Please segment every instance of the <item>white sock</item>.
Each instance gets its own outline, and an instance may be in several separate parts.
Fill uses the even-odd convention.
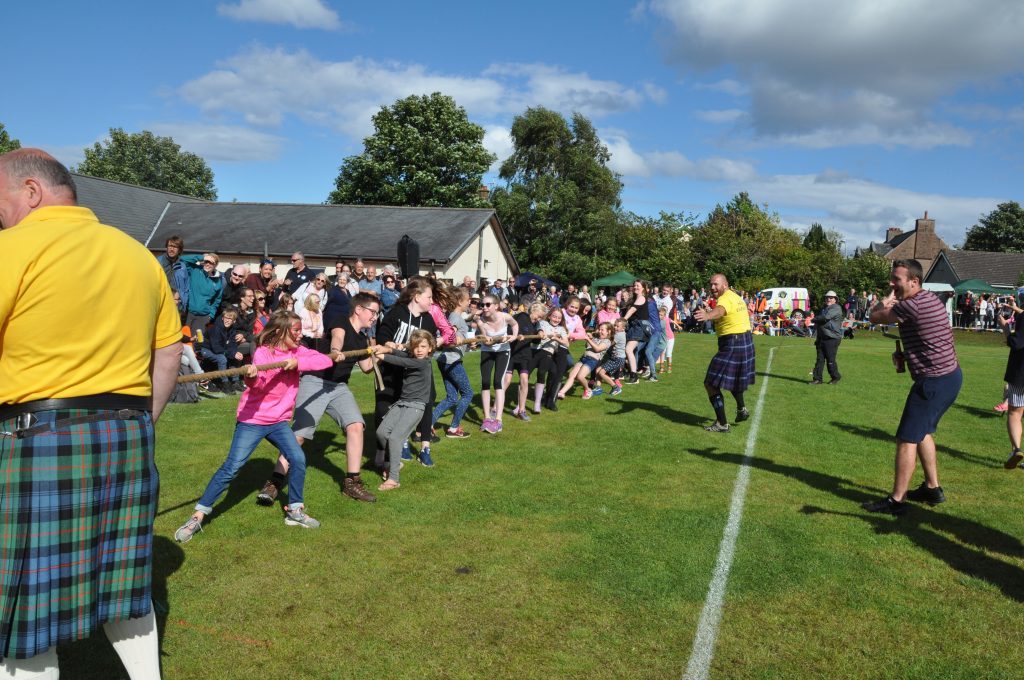
[[[104,631],[124,665],[131,680],[160,680],[158,631],[154,612],[152,609],[145,617],[108,622],[104,626]]]
[[[42,653],[27,659],[21,659],[7,658],[0,662],[0,680],[59,680],[59,674],[57,654],[55,645]]]

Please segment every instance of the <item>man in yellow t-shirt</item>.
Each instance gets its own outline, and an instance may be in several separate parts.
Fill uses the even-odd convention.
[[[140,244],[117,228],[102,225],[90,210],[78,206],[73,178],[59,162],[39,149],[23,149],[0,155],[0,339],[0,477],[6,481],[0,498],[0,677],[32,669],[57,676],[56,644],[84,638],[101,626],[133,677],[159,677],[158,635],[151,601],[153,529],[160,480],[153,460],[154,424],[172,393],[179,366],[181,326],[168,282],[158,261]],[[84,263],[87,273],[69,284],[66,262]]]
[[[700,322],[713,321],[718,341],[718,351],[709,364],[705,378],[705,387],[716,415],[716,421],[704,428],[711,432],[728,432],[730,428],[727,419],[722,389],[729,390],[737,401],[737,424],[751,417],[744,402],[744,391],[755,382],[755,352],[752,338],[749,312],[741,297],[730,289],[728,281],[723,274],[715,274],[710,281],[711,295],[716,298],[716,305],[713,309],[699,308],[693,315]]]

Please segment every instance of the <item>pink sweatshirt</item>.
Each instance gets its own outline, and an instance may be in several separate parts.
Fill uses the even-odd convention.
[[[441,336],[440,345],[454,345],[458,339],[457,331],[448,320],[447,315],[438,304],[432,303],[430,309],[430,314]]]
[[[298,362],[297,370],[286,371],[278,368],[259,372],[255,378],[244,378],[248,388],[241,396],[237,413],[237,421],[257,425],[269,425],[289,420],[294,409],[300,377],[299,373],[330,368],[333,364],[330,357],[300,345],[292,350],[284,350],[262,345],[256,349],[253,356],[253,364],[257,365],[284,361],[291,358],[297,358]]]
[[[621,318],[618,310],[612,311],[602,309],[597,314],[597,322],[598,324],[606,322],[611,323],[620,318]]]
[[[585,340],[587,336],[585,328],[581,318],[577,315],[574,316],[564,313],[564,320],[567,328],[570,341],[577,340]]]

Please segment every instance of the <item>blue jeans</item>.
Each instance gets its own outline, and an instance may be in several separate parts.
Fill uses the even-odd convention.
[[[216,364],[217,370],[221,371],[227,369],[228,360],[226,355],[216,353],[204,347],[200,347],[201,358],[211,360]]]
[[[437,405],[432,414],[432,423],[436,423],[445,412],[454,406],[452,422],[449,427],[453,429],[458,427],[473,399],[474,393],[462,360],[448,365],[443,358],[438,361],[446,392],[446,398]]]
[[[260,425],[238,422],[226,460],[214,474],[195,508],[205,514],[209,514],[218,497],[224,492],[260,442],[265,438],[279,450],[289,463],[288,480],[289,505],[293,507],[303,504],[303,491],[306,466],[306,458],[286,420],[270,425]]]

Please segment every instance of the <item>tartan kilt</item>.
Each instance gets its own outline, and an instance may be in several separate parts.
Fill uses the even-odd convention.
[[[742,391],[755,383],[755,352],[751,332],[718,336],[718,351],[709,364],[705,378],[705,384],[729,391]]]
[[[116,419],[80,424],[20,439],[0,435],[0,657],[30,658],[59,643],[83,639],[106,622],[146,616],[151,610],[151,575],[154,519],[158,501],[159,479],[153,456],[154,430],[149,413],[126,420]],[[92,413],[85,409],[38,412],[39,424]],[[0,422],[0,432],[15,428],[16,418]]]

